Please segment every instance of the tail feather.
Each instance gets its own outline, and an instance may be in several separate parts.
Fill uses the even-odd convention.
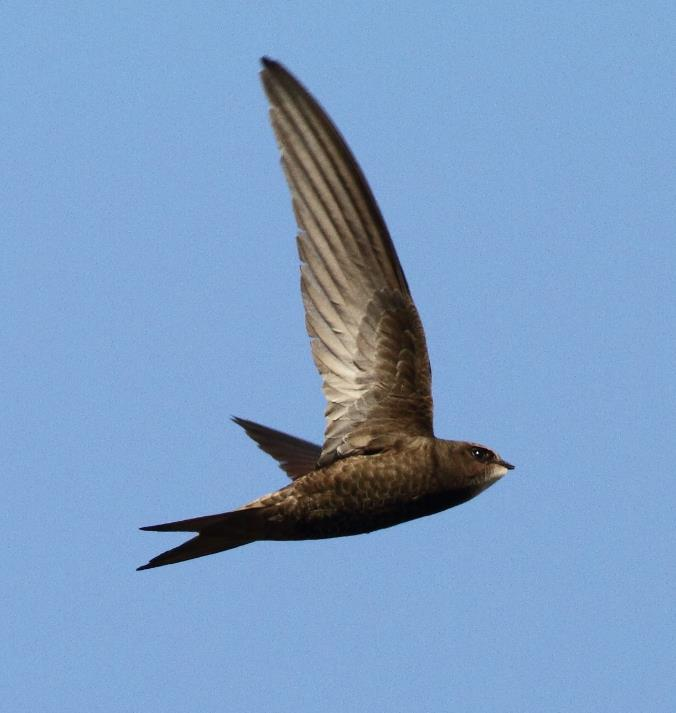
[[[176,563],[213,554],[238,547],[254,541],[253,539],[228,540],[224,538],[205,535],[199,535],[184,543],[153,558],[145,565],[138,567],[136,571],[139,571]]]
[[[225,525],[230,521],[237,519],[237,514],[243,511],[233,511],[214,515],[203,516],[172,522],[143,527],[139,528],[144,531],[169,532],[200,532],[210,527],[221,525]]]
[[[198,532],[198,536],[153,558],[145,565],[139,567],[137,571],[158,567],[208,555],[238,547],[264,538],[263,520],[260,516],[262,508],[254,507],[218,514],[151,526],[142,527],[141,530],[154,531]]]

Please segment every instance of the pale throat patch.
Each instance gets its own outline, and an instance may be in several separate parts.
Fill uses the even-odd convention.
[[[507,468],[501,465],[493,463],[487,468],[486,479],[492,481],[498,480],[502,477],[508,472]]]

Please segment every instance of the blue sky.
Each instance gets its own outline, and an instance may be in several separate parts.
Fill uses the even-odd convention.
[[[564,711],[673,711],[675,640],[675,319],[676,11],[671,3],[428,3],[421,9],[402,3],[145,3],[4,3],[0,40],[2,189],[0,285],[4,578],[0,684],[7,710],[64,711]],[[322,440],[324,404],[304,333],[291,209],[257,74],[262,53],[280,59],[312,90],[337,122],[362,164],[387,219],[427,331],[433,371],[437,434],[486,442],[518,468],[475,501],[440,515],[362,537],[304,543],[260,543],[189,563],[137,574],[134,568],[181,538],[137,531],[141,525],[231,509],[286,482],[281,472],[228,418],[234,413],[313,440]]]

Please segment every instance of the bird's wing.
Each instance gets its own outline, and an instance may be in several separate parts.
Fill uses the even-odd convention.
[[[313,470],[316,466],[321,454],[321,447],[312,443],[244,419],[233,417],[233,421],[244,429],[248,436],[255,441],[259,448],[278,461],[280,468],[285,471],[292,481]]]
[[[361,170],[342,137],[317,102],[285,68],[271,60],[263,59],[262,82],[270,103],[271,122],[277,138],[299,228],[298,245],[301,262],[301,287],[313,357],[323,380],[323,390],[327,401],[325,438],[319,465],[324,465],[344,456],[381,450],[402,435],[432,435],[431,375],[423,328],[382,215]]]

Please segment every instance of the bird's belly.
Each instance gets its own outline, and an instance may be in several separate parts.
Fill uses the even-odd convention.
[[[347,503],[324,504],[307,510],[296,522],[291,539],[318,539],[362,534],[385,528],[439,512],[469,500],[475,493],[468,490],[419,495],[407,499],[395,498],[371,498],[366,501]]]

